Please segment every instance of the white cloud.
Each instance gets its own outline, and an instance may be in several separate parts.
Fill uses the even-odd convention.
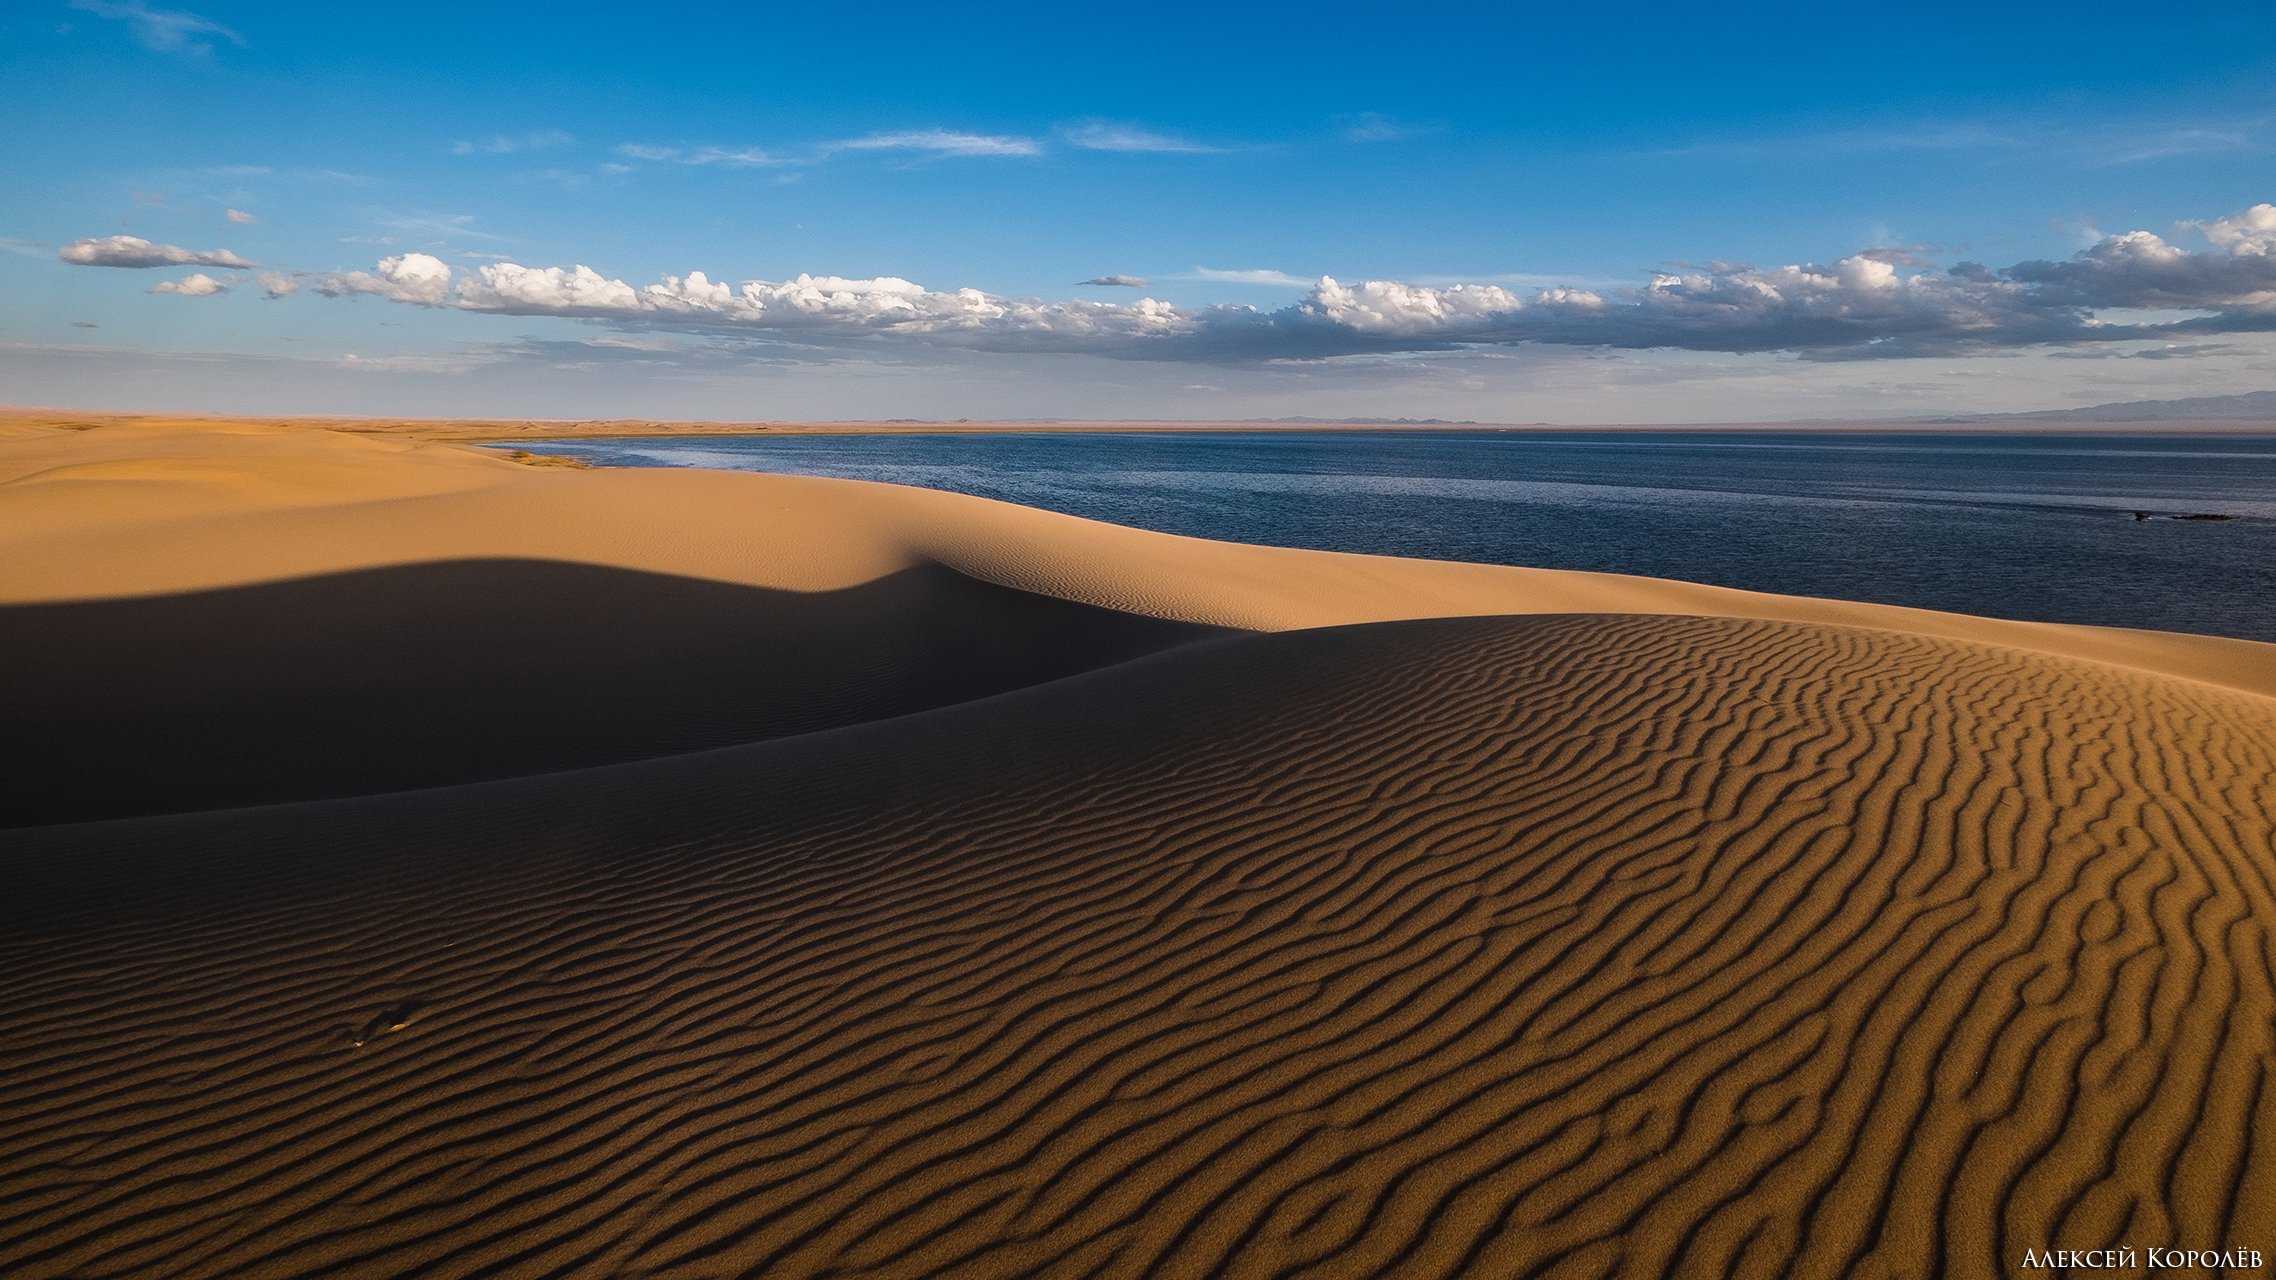
[[[1134,125],[1100,121],[1087,121],[1061,128],[1060,133],[1070,144],[1084,149],[1113,152],[1186,153],[1208,153],[1222,150],[1217,147]]]
[[[298,276],[275,272],[263,272],[256,279],[266,298],[273,300],[290,296],[298,292],[301,286],[301,282]]]
[[[744,332],[803,342],[894,336],[936,344],[1003,350],[1084,352],[1122,358],[1216,361],[1295,360],[1526,345],[1743,353],[1792,352],[1814,360],[1964,354],[2030,346],[2145,342],[2276,329],[2276,206],[2259,205],[2234,216],[2195,224],[2208,247],[2192,250],[2143,231],[2107,236],[2062,262],[2028,261],[1998,271],[1970,262],[1939,270],[1911,265],[1918,257],[1870,249],[1832,262],[1761,268],[1725,263],[1660,273],[1641,286],[1601,289],[1546,287],[1524,293],[1485,281],[1436,285],[1384,280],[1304,282],[1274,270],[1197,271],[1197,280],[1306,288],[1300,300],[1271,311],[1236,304],[1187,309],[1146,297],[1129,302],[1014,300],[972,289],[936,292],[905,279],[814,276],[733,284],[694,272],[638,287],[583,266],[536,268],[505,261],[483,266],[456,283],[440,260],[418,253],[383,260],[377,272],[322,277],[319,293],[366,293],[426,305],[496,313],[587,318],[627,328]],[[1135,283],[1136,277],[1099,277],[1090,283]]]
[[[1428,131],[1420,127],[1402,123],[1377,112],[1368,111],[1344,117],[1344,136],[1349,140],[1359,142],[1386,142],[1405,140],[1419,136]]]
[[[2254,146],[2254,139],[2242,130],[2220,130],[2191,127],[2178,127],[2152,131],[2134,136],[2121,135],[2103,139],[2091,158],[2101,165],[2132,164],[2178,156],[2247,149]]]
[[[369,295],[422,306],[441,307],[449,301],[452,272],[450,267],[431,255],[413,252],[384,259],[377,264],[375,273],[356,272],[330,273],[317,277],[314,289],[325,296]]]
[[[69,0],[69,7],[107,19],[124,21],[129,24],[139,42],[156,51],[201,55],[211,52],[212,44],[205,36],[219,36],[243,47],[245,40],[230,28],[195,13],[151,8],[142,0]]]
[[[582,266],[535,268],[509,263],[483,265],[459,284],[454,303],[465,310],[520,315],[553,315],[604,320],[628,325],[764,332],[813,340],[885,334],[914,336],[947,344],[1078,350],[1088,343],[1141,339],[1190,329],[1191,318],[1168,304],[1149,299],[1126,304],[1005,299],[972,288],[940,293],[896,276],[867,279],[804,275],[782,282],[751,280],[734,286],[696,271],[639,288]]]
[[[834,156],[849,152],[914,152],[945,157],[1032,157],[1043,153],[1042,143],[1027,137],[974,134],[937,128],[875,133],[860,137],[823,142],[791,150],[772,150],[754,146],[690,146],[626,143],[616,146],[616,154],[630,160],[694,167],[748,168],[792,168],[822,164]],[[604,172],[631,172],[628,165],[603,165]]]
[[[159,244],[134,236],[115,235],[99,238],[82,238],[58,252],[62,261],[79,265],[139,268],[174,266],[210,266],[245,270],[256,265],[227,250],[195,251],[172,245]]]
[[[189,297],[205,297],[227,292],[231,286],[217,279],[202,272],[192,274],[178,281],[162,281],[152,287],[148,292],[156,294],[166,294]]]
[[[2234,255],[2243,256],[2276,256],[2276,205],[2259,204],[2235,216],[2193,224],[2210,242]]]
[[[1646,153],[1657,157],[1802,162],[1872,154],[1898,155],[1932,152],[2029,153],[2089,168],[2145,163],[2177,156],[2267,150],[2276,143],[2276,115],[2236,116],[2211,129],[2198,119],[2088,116],[1957,120],[1920,119],[1807,133],[1709,139]]]
[[[766,167],[790,163],[761,149],[753,147],[728,147],[708,146],[693,150],[680,157],[680,162],[693,165],[721,165],[729,167]]]
[[[1497,286],[1468,284],[1437,288],[1382,281],[1365,281],[1348,287],[1323,276],[1301,306],[1330,323],[1358,332],[1400,335],[1428,335],[1464,326],[1482,324],[1524,305],[1517,296]]]
[[[259,220],[255,215],[249,212],[229,207],[225,212],[226,219],[233,224],[244,225],[255,223]]]
[[[1149,281],[1141,277],[1124,274],[1113,274],[1100,276],[1076,282],[1078,286],[1125,287],[1143,289],[1149,287]]]
[[[617,153],[633,159],[692,166],[767,167],[799,163],[796,159],[780,156],[755,147],[733,147],[711,146],[684,148],[627,143],[617,147]],[[604,172],[630,172],[627,166],[603,165]]]
[[[1013,136],[982,135],[937,129],[879,133],[829,144],[824,150],[906,150],[961,157],[1026,157],[1041,154],[1041,145],[1033,139]]]
[[[517,135],[496,135],[480,140],[461,140],[453,143],[452,152],[458,155],[504,155],[524,150],[549,148],[567,145],[574,141],[573,136],[561,130],[540,130]]]
[[[429,214],[415,214],[391,217],[380,220],[382,225],[397,231],[436,238],[467,237],[493,241],[507,238],[494,233],[477,229],[473,225],[477,217],[466,214],[443,215]],[[381,243],[393,243],[384,239]]]
[[[481,266],[459,291],[459,305],[465,309],[530,313],[555,313],[597,315],[638,310],[639,294],[631,285],[603,277],[582,264],[572,268],[531,268],[508,262]],[[705,282],[701,273],[693,273],[689,279],[700,288]]]
[[[1197,267],[1190,275],[1190,279],[1207,282],[1301,288],[1307,287],[1311,282],[1284,272],[1268,269],[1241,269],[1225,270]]]

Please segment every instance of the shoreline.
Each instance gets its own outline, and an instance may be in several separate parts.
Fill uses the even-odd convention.
[[[2276,437],[2276,420],[2060,420],[1957,422],[1837,419],[1758,423],[1510,424],[1501,423],[1158,421],[888,420],[727,422],[714,420],[610,419],[567,420],[313,415],[160,414],[36,407],[0,407],[0,437],[14,429],[81,429],[125,425],[195,429],[228,426],[287,427],[438,442],[482,444],[568,439],[922,435],[1280,434],[1545,435],[1592,434],[1819,434],[2017,437],[2158,434],[2186,437]]]

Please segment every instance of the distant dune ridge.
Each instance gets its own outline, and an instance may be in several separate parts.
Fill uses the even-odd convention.
[[[2276,1248],[2276,649],[2276,645],[2019,623],[1617,577],[1230,546],[1118,528],[956,495],[745,473],[539,469],[463,447],[251,425],[22,429],[0,443],[0,669],[19,674],[0,743],[0,1274],[12,1276],[2013,1275],[2027,1248]]]

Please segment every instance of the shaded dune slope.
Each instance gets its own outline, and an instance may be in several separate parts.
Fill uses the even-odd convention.
[[[1000,587],[925,563],[835,591],[795,592],[592,565],[532,560],[475,560],[403,565],[182,594],[0,606],[0,671],[38,674],[13,688],[0,730],[0,827],[376,793],[575,768],[769,739],[937,707],[1071,674],[1218,632]]]
[[[18,893],[0,959],[0,1269],[12,1275],[1030,1275],[2007,1274],[2025,1247],[2219,1246],[2276,1217],[2275,701],[2199,683],[1963,640],[1785,621],[1546,616],[1392,623],[1223,639],[925,714],[695,755],[421,793],[0,834]]]

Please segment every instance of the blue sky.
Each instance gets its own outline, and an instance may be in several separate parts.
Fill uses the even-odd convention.
[[[21,0],[0,13],[0,135],[13,169],[0,195],[0,402],[143,409],[554,417],[1443,417],[1501,421],[1719,421],[2024,409],[2276,387],[2276,7],[2103,5],[1483,6],[649,6],[321,5]]]

